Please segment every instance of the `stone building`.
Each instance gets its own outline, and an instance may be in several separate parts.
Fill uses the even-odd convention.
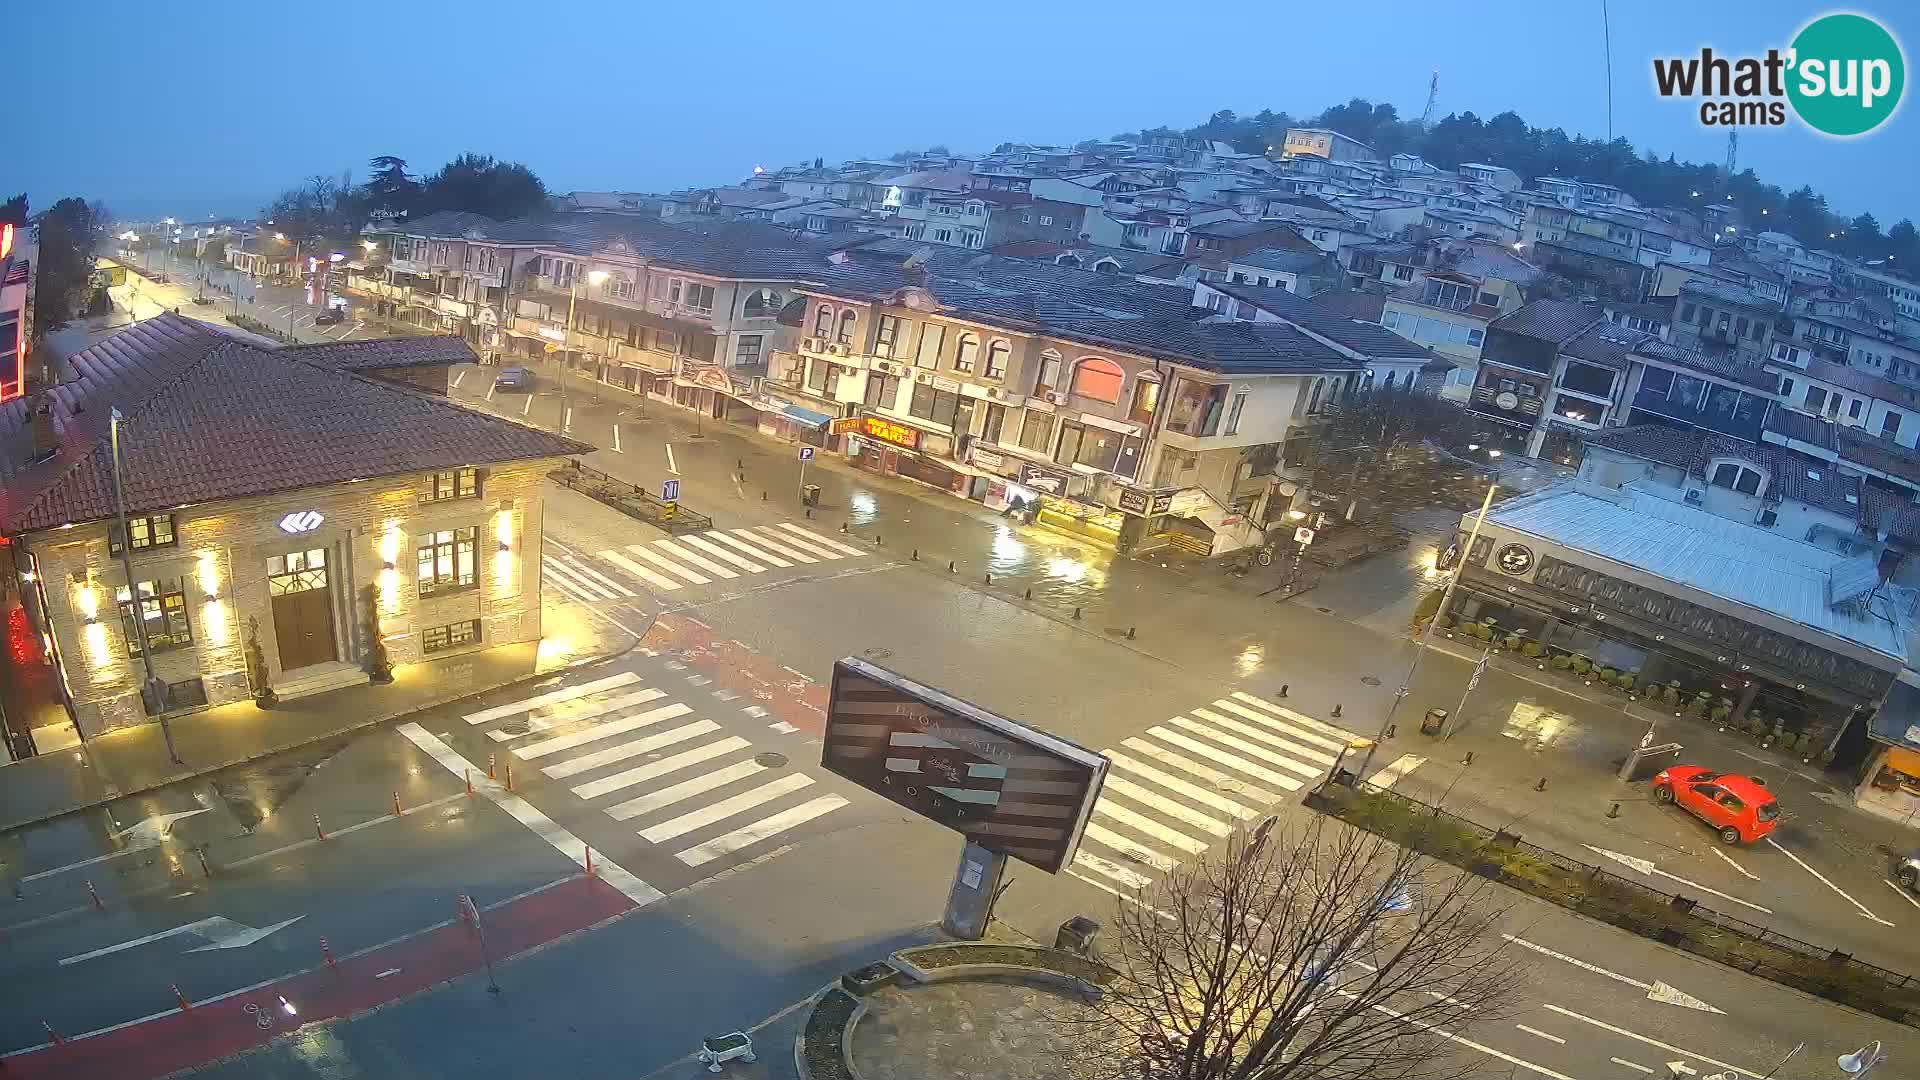
[[[539,567],[543,474],[564,457],[589,447],[458,406],[440,394],[446,365],[475,359],[459,339],[410,339],[276,349],[256,348],[190,319],[161,315],[70,358],[68,380],[0,410],[0,522],[29,617],[59,675],[68,713],[85,736],[171,712],[244,699],[270,688],[285,698],[367,681],[380,643],[391,665],[540,637]],[[114,444],[116,429],[127,526],[116,521]],[[132,586],[121,547],[131,554]]]

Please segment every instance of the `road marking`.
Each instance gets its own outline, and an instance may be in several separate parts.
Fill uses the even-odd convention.
[[[1277,801],[1280,797],[1239,778],[1215,770],[1136,736],[1122,741],[1123,746],[1208,781],[1220,789],[1249,799],[1261,805]],[[1214,752],[1202,746],[1199,751],[1203,757],[1214,758]],[[1150,729],[1149,734],[1159,735],[1165,729]],[[1173,739],[1193,742],[1175,734]],[[1290,778],[1281,778],[1290,783]]]
[[[450,385],[454,388],[460,387],[465,376],[468,372],[465,368],[455,373]],[[360,325],[356,322],[356,328]]]
[[[497,387],[495,384],[490,383],[487,388],[483,401],[491,402]]]
[[[589,858],[585,843],[520,797],[494,784],[476,785],[475,790],[492,801],[560,852],[584,869]],[[665,895],[603,855],[595,867],[597,876],[641,906],[663,899]],[[398,732],[424,750],[452,774],[464,778],[472,766],[441,739],[427,732],[418,723],[410,722],[398,727]]]
[[[813,778],[803,773],[793,773],[729,798],[638,832],[639,836],[653,844],[677,837],[715,823],[782,796],[812,785]]]
[[[601,692],[627,686],[641,680],[634,672],[623,672],[612,676],[578,684],[464,715],[463,719],[470,724],[476,725]]]
[[[1578,1013],[1550,1003],[1543,1003],[1542,1007],[1565,1016],[1672,1053],[1683,1055],[1688,1058],[1708,1063],[1756,1080],[1766,1080],[1761,1075],[1720,1060],[1670,1044],[1662,1042]]]
[[[572,407],[568,406],[564,411],[563,416],[562,433],[570,432],[572,412]]]
[[[1652,1068],[1644,1066],[1634,1062],[1617,1057],[1609,1057],[1612,1063],[1633,1069],[1643,1073],[1651,1074],[1655,1071]]]
[[[674,475],[679,475],[672,448],[670,443],[665,445],[668,472]]]
[[[658,574],[624,557],[616,551],[608,550],[599,553],[600,557],[658,588],[666,590],[677,590],[682,587],[681,583]]]
[[[741,551],[755,559],[783,568],[790,568],[793,564],[779,557],[777,553],[770,553],[751,546],[737,537],[721,531],[712,531],[703,538],[688,537],[690,543],[698,539],[707,539],[721,543]]]
[[[1324,767],[1331,767],[1335,762],[1335,758],[1310,748],[1202,708],[1191,710],[1194,716],[1249,738],[1267,743],[1307,761],[1316,762]],[[1323,773],[1324,769],[1312,769],[1310,775],[1317,777]]]
[[[212,808],[205,807],[194,810],[150,816],[128,828],[114,833],[117,838],[129,838],[126,846],[117,850],[21,877],[19,881],[23,884],[106,861],[127,854],[156,847],[168,835],[175,820],[208,812]]]
[[[1214,707],[1225,709],[1254,722],[1301,740],[1313,743],[1325,749],[1339,753],[1345,751],[1348,744],[1305,728],[1296,726],[1227,699],[1221,699],[1213,702]]]
[[[1714,846],[1707,849],[1732,867],[1739,873],[1751,880],[1760,880],[1756,875],[1748,871],[1739,863]]]
[[[849,804],[845,798],[830,793],[755,822],[676,854],[677,859],[690,866],[699,866],[714,859],[759,842]]]
[[[1582,845],[1590,851],[1630,867],[1648,876],[1658,875],[1706,893],[1769,915],[1773,914],[1772,909],[1758,905],[1660,869],[1650,860],[1589,845]]]
[[[533,393],[528,393],[524,401],[522,412],[523,416],[528,415],[533,398]]]
[[[624,743],[556,765],[544,768],[542,772],[553,779],[562,779],[612,763],[648,754],[662,747],[669,746],[722,730],[711,720],[700,720],[693,723],[654,735]]]
[[[232,921],[222,916],[212,916],[166,930],[146,935],[58,960],[58,966],[69,966],[91,959],[127,950],[176,936],[189,935],[205,938],[209,944],[186,951],[195,952],[245,947],[301,919],[303,914],[265,927],[256,928]]]
[[[641,545],[630,545],[630,549],[638,557],[644,559],[658,567],[693,584],[699,585],[710,584],[712,580],[692,570],[688,569]]]
[[[564,703],[539,716],[530,716],[526,723],[526,730],[516,733],[498,729],[487,732],[488,736],[498,742],[505,742],[534,733],[572,727],[584,721],[635,705],[657,700],[665,696],[664,690],[649,688],[591,702],[577,701]]]
[[[687,768],[693,765],[751,747],[751,743],[739,737],[731,736],[717,742],[707,744],[573,788],[574,795],[590,800],[615,791]]]
[[[664,706],[608,721],[591,724],[579,730],[524,745],[511,751],[523,760],[531,760],[688,715],[693,711],[684,703],[672,703]]]
[[[1567,1043],[1565,1039],[1525,1025],[1516,1023],[1514,1026],[1521,1031],[1552,1042],[1563,1045]]]
[[[764,573],[767,568],[724,549],[713,543],[698,536],[691,535],[681,538],[683,542],[733,564],[750,573]]]
[[[1209,845],[1163,825],[1114,801],[1102,798],[1096,804],[1093,812],[1095,816],[1104,817],[1169,846],[1194,854],[1204,853]]]
[[[1372,1008],[1411,1026],[1433,1033],[1458,1044],[1480,1052],[1494,1058],[1525,1069],[1553,1080],[1575,1080],[1570,1076],[1497,1050],[1444,1029],[1431,1022],[1422,1020],[1397,1011],[1381,1004],[1374,1004]],[[1355,996],[1344,990],[1335,991],[1350,998]]]
[[[1130,890],[1138,891],[1146,888],[1152,883],[1150,878],[1095,855],[1082,848],[1076,854],[1074,864],[1116,881]],[[1080,874],[1073,874],[1077,878],[1102,888],[1106,888]]]
[[[652,792],[609,808],[607,814],[616,820],[626,820],[653,812],[765,771],[765,767],[750,758],[728,766]]]
[[[1896,924],[1879,917],[1793,853],[1775,841],[1770,837],[1766,837],[1767,842],[1781,852],[1838,895],[1845,899],[1855,907],[1861,915],[1879,924],[1890,927]]]
[[[389,813],[348,826],[331,829],[327,834],[330,839],[348,835],[382,824],[398,820],[404,817],[433,810],[443,805],[466,799],[465,791],[456,791],[446,796],[404,808],[399,818]],[[306,848],[320,845],[326,842],[316,837],[310,837],[284,846],[220,864],[221,869],[237,868],[257,862],[275,858]]]
[[[1580,959],[1510,934],[1501,934],[1506,941],[1602,976],[1644,990],[1649,999],[1663,1003],[1679,1005],[1701,1011],[1724,1015],[1723,1011],[1702,1000],[1660,981],[1647,982],[1605,969]]]
[[[621,447],[620,432],[620,426],[616,421],[612,426],[612,430],[613,444],[611,448],[614,452],[625,453]]]
[[[663,539],[652,542],[654,546],[723,579],[737,578],[739,574],[680,546],[669,540]],[[745,644],[737,641],[733,642],[744,649],[748,648]],[[640,545],[629,545],[630,550]]]
[[[1105,796],[1110,794],[1123,796],[1127,799],[1152,808],[1218,837],[1229,836],[1232,830],[1227,824],[1198,812],[1184,804],[1160,795],[1123,777],[1109,773],[1102,787],[1102,805],[1106,802]]]
[[[1406,753],[1387,766],[1377,771],[1367,782],[1375,788],[1390,789],[1400,779],[1411,773],[1427,760],[1423,757]]]
[[[1909,903],[1914,905],[1916,908],[1920,908],[1920,900],[1916,900],[1907,890],[1889,880],[1881,879],[1885,883]]]

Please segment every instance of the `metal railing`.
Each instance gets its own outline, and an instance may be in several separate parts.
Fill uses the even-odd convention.
[[[640,487],[585,466],[579,460],[569,460],[567,464],[550,472],[549,478],[632,517],[647,522],[672,534],[705,530],[713,527],[712,519],[677,502],[669,503]]]

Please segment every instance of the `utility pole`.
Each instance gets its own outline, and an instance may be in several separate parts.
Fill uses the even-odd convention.
[[[120,535],[121,561],[133,610],[132,621],[146,676],[142,689],[142,697],[148,712],[157,717],[171,763],[185,765],[176,750],[165,712],[165,684],[158,678],[145,625],[145,609],[132,559],[132,546],[126,511],[119,432],[125,416],[114,406],[110,411],[111,474],[117,524]],[[165,608],[163,599],[156,593],[152,602]]]

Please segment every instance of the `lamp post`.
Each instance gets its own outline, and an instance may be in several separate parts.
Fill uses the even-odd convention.
[[[114,406],[110,411],[110,439],[112,466],[112,485],[117,523],[120,534],[121,559],[129,597],[133,606],[133,627],[146,675],[142,690],[142,697],[148,712],[158,718],[170,760],[177,765],[185,764],[178,755],[164,710],[165,684],[158,678],[145,625],[145,611],[132,559],[132,547],[126,510],[119,432],[125,416]],[[164,608],[164,600],[156,593],[153,601]]]
[[[576,276],[570,285],[568,315],[565,336],[566,352],[572,351],[576,306],[580,276]],[[570,362],[563,356],[560,362],[559,381],[561,393],[561,429],[563,433],[568,429],[567,375]],[[594,270],[583,275],[589,284],[597,287],[606,281],[609,276],[608,271]]]

